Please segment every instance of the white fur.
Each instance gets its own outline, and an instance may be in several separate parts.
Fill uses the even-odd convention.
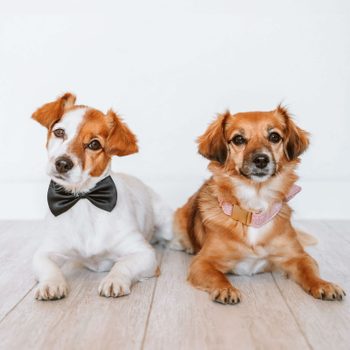
[[[249,211],[258,212],[268,210],[270,206],[274,203],[275,194],[280,188],[282,184],[282,177],[278,175],[275,177],[270,179],[268,186],[265,186],[258,192],[253,184],[249,185],[244,182],[237,179],[232,179],[236,191],[236,195],[240,202],[242,207]],[[267,260],[265,259],[266,253],[258,244],[271,229],[273,225],[273,220],[259,228],[257,228],[250,226],[247,230],[247,242],[254,248],[255,254],[238,262],[233,268],[232,272],[239,275],[250,275],[264,271],[268,264]]]
[[[268,266],[268,262],[266,259],[252,258],[247,258],[238,262],[233,269],[232,272],[237,275],[252,275],[258,273],[264,272],[265,268]]]
[[[252,185],[246,184],[246,183],[235,178],[232,180],[234,184],[236,192],[236,195],[239,200],[241,205],[244,209],[258,213],[259,212],[268,210],[270,206],[274,203],[274,200],[276,193],[280,188],[282,184],[282,180],[280,175],[278,175],[271,179],[268,185],[261,188],[259,193],[253,183]],[[247,239],[249,243],[253,246],[257,245],[267,232],[272,228],[273,220],[259,228],[249,227],[247,231]]]
[[[79,200],[71,209],[56,217],[50,211],[46,217],[45,240],[35,254],[33,260],[34,271],[39,282],[35,298],[43,300],[65,297],[69,287],[59,266],[68,259],[79,261],[88,268],[94,271],[110,271],[100,284],[99,294],[108,297],[115,297],[128,294],[132,283],[155,275],[157,267],[157,262],[154,250],[150,244],[150,240],[172,240],[172,213],[168,206],[148,187],[139,180],[129,175],[111,173],[109,166],[100,177],[91,177],[80,170],[78,160],[71,172],[77,167],[76,174],[72,177],[59,181],[53,179],[69,190],[83,192],[87,191],[106,176],[111,175],[117,188],[118,195],[116,207],[110,213],[94,206],[86,199]],[[63,117],[55,127],[65,129],[67,136],[67,140],[59,140],[52,138],[48,146],[50,164],[59,156],[66,153],[68,145],[72,142],[86,110],[82,108],[71,112],[69,118]]]
[[[259,195],[255,187],[248,185],[243,182],[235,180],[235,185],[236,197],[240,200],[241,206],[247,210],[249,210],[257,212],[265,210],[268,208],[268,202],[266,197]]]
[[[38,291],[36,295],[38,299],[49,299],[65,296],[66,292],[60,296],[59,289],[67,290],[67,285],[59,267],[66,259],[80,261],[88,268],[95,271],[111,271],[101,283],[99,290],[101,295],[108,296],[115,296],[127,294],[133,282],[146,278],[154,276],[157,266],[155,253],[149,242],[155,235],[159,239],[171,240],[172,236],[171,223],[171,211],[151,189],[135,178],[124,174],[111,174],[118,191],[118,198],[116,207],[109,213],[94,206],[86,199],[82,199],[68,211],[56,217],[49,213],[46,219],[46,239],[36,253],[33,260],[34,270],[39,281]]]
[[[244,209],[256,212],[267,210],[273,203],[276,196],[276,192],[280,191],[282,184],[282,178],[281,174],[269,179],[269,184],[266,186],[262,186],[259,192],[253,184],[249,184],[236,178],[231,178],[236,192],[236,195]]]
[[[235,265],[233,269],[233,273],[240,275],[251,275],[257,273],[263,272],[269,262],[265,259],[268,254],[262,246],[259,246],[259,242],[263,238],[265,234],[269,232],[272,226],[272,222],[270,222],[265,225],[259,228],[249,227],[247,231],[247,240],[250,245],[254,248],[254,254],[240,261]]]
[[[272,221],[271,221],[266,224],[258,228],[257,228],[250,226],[247,231],[247,239],[249,243],[253,246],[254,246],[260,243],[259,242],[265,235],[267,233],[271,230],[272,225]]]

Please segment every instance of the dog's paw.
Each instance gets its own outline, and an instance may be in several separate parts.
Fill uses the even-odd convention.
[[[130,294],[130,290],[131,284],[129,280],[123,276],[117,275],[119,276],[113,275],[107,275],[101,282],[99,286],[98,291],[100,296],[109,297],[115,297],[113,298],[124,296]]]
[[[223,304],[236,304],[240,302],[241,300],[241,295],[240,291],[232,286],[230,287],[219,289],[219,288],[212,291],[210,294],[211,299],[216,302]]]
[[[345,297],[346,293],[340,287],[335,284],[321,280],[315,284],[308,289],[309,294],[311,294],[314,298],[326,300],[341,300]]]
[[[35,298],[38,300],[56,300],[61,299],[67,296],[68,292],[68,287],[67,283],[63,280],[50,280],[46,281],[40,281],[35,292]]]

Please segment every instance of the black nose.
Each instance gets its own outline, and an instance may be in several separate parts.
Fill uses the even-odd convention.
[[[69,171],[69,170],[73,168],[73,163],[71,159],[67,157],[58,157],[55,163],[56,170],[60,173],[65,173]]]
[[[269,157],[265,154],[259,153],[254,156],[253,161],[256,167],[260,169],[262,169],[266,167],[268,165],[269,161]]]

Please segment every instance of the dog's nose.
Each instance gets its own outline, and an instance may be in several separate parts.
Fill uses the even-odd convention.
[[[259,153],[254,156],[253,161],[256,167],[260,169],[262,169],[266,167],[268,165],[269,161],[269,157],[265,154]]]
[[[67,157],[58,157],[55,163],[56,170],[60,173],[65,173],[69,171],[69,170],[73,168],[73,163],[71,159]]]

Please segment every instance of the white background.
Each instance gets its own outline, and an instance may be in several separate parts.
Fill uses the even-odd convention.
[[[48,179],[45,174],[45,129],[29,118],[37,107],[67,91],[75,92],[79,102],[105,111],[112,107],[120,113],[139,139],[140,154],[113,160],[113,169],[137,175],[151,185],[175,207],[183,203],[209,174],[206,170],[207,161],[197,154],[195,140],[205,129],[216,113],[229,109],[233,112],[253,110],[272,110],[281,100],[288,106],[298,124],[312,134],[311,147],[304,156],[299,172],[304,190],[293,202],[297,218],[349,219],[350,175],[350,38],[350,2],[346,0],[318,1],[240,1],[224,0],[128,1],[100,2],[95,8],[92,1],[52,2],[21,2],[1,3],[0,28],[0,117],[1,123],[0,152],[0,218],[41,218],[46,210],[46,190]]]

